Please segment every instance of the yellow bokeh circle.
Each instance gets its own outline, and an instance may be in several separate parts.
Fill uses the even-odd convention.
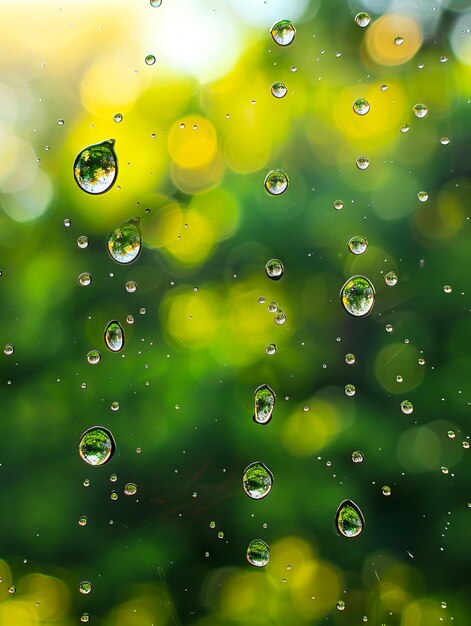
[[[179,167],[189,169],[197,169],[208,165],[216,156],[218,145],[216,130],[210,121],[203,117],[198,115],[190,115],[182,118],[174,123],[170,130],[167,142],[169,153],[173,160]]]
[[[375,20],[367,30],[365,37],[366,50],[369,57],[377,63],[381,65],[394,66],[403,64],[410,60],[417,52],[420,48],[423,38],[421,25],[409,16],[392,13],[383,16]],[[405,41],[400,45],[396,45],[395,40],[399,36]]]

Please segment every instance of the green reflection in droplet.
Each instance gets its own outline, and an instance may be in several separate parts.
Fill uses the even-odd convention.
[[[136,217],[120,225],[109,235],[107,243],[107,248],[110,255],[118,264],[129,264],[137,259],[141,251],[142,243],[140,227],[140,218]]]
[[[269,469],[261,462],[254,462],[245,469],[243,477],[243,486],[246,494],[253,499],[261,499],[268,495],[273,485],[273,476]]]
[[[81,151],[77,156],[74,163],[74,177],[79,187],[86,192],[92,194],[96,195],[104,193],[110,189],[116,180],[118,169],[117,159],[114,149],[115,139],[109,139],[101,143],[90,145]]]
[[[90,428],[82,434],[79,444],[79,452],[82,459],[91,466],[99,466],[103,465],[109,461],[113,455],[115,450],[115,444],[113,436],[109,430],[100,426],[95,426]]]
[[[340,534],[345,537],[350,538],[358,536],[362,531],[365,525],[365,521],[362,513],[358,506],[351,500],[344,500],[339,506],[336,513],[335,522],[336,528],[339,533]]]
[[[105,330],[104,337],[106,346],[113,352],[118,352],[123,348],[124,344],[124,331],[122,327],[118,321],[114,320],[110,321]]]
[[[270,549],[268,545],[262,539],[256,539],[251,541],[247,549],[246,557],[249,563],[257,567],[263,567],[267,565],[269,561],[270,557]]]
[[[255,406],[253,419],[256,423],[267,424],[272,418],[276,395],[274,391],[268,385],[264,384],[256,388],[254,399]]]

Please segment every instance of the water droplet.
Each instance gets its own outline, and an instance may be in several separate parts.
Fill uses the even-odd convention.
[[[411,414],[413,411],[413,405],[410,401],[406,400],[402,401],[400,406],[403,413],[406,414]]]
[[[267,565],[269,561],[270,555],[270,548],[263,540],[259,539],[254,539],[249,545],[247,549],[246,557],[248,562],[252,565],[259,567],[263,567]]]
[[[343,209],[344,205],[343,201],[341,200],[335,200],[333,204],[333,206],[336,210],[340,210]]]
[[[64,221],[64,225],[67,229],[68,228],[71,226],[71,220],[69,218],[65,218]]]
[[[356,389],[354,385],[352,384],[347,384],[344,389],[346,395],[350,397],[354,396],[356,392]]]
[[[353,108],[354,112],[361,116],[365,115],[369,112],[370,108],[370,104],[368,102],[365,98],[357,98],[353,103]]]
[[[267,309],[269,312],[274,313],[278,311],[278,306],[276,302],[273,301],[269,303]]]
[[[368,244],[366,237],[362,236],[353,236],[348,243],[348,247],[351,252],[356,255],[363,254],[367,250]]]
[[[115,123],[119,123],[122,122],[123,118],[123,115],[120,113],[116,113],[115,115],[114,113],[113,119]]]
[[[452,292],[452,287],[448,285],[446,285],[443,287],[443,291],[448,294]]]
[[[117,474],[114,473],[110,475],[110,481],[112,482],[116,482],[118,478]]]
[[[388,333],[392,332],[393,330],[393,326],[391,324],[387,324],[385,328]]]
[[[443,600],[440,604],[441,608],[445,609],[446,607],[447,609],[447,603],[444,601]]]
[[[138,257],[141,251],[141,241],[140,218],[136,217],[118,226],[108,237],[107,246],[110,255],[118,264],[129,264],[135,261]]]
[[[253,420],[257,423],[262,424],[266,424],[271,420],[275,404],[276,394],[267,384],[263,384],[255,390],[254,399],[254,413]]]
[[[456,436],[454,431],[450,430],[449,432],[448,430],[448,437],[453,439]]]
[[[92,282],[92,278],[90,274],[88,272],[84,272],[79,275],[78,280],[79,284],[82,286],[88,286]]]
[[[466,440],[462,442],[462,446],[464,449],[468,449],[470,448],[470,444],[469,441]]]
[[[278,325],[283,325],[286,321],[286,314],[282,311],[281,310],[277,312],[274,318],[275,323]]]
[[[82,459],[91,466],[101,466],[108,462],[113,456],[115,449],[115,442],[113,436],[109,430],[100,426],[94,426],[85,431],[80,438],[79,447],[79,452]]]
[[[362,452],[360,451],[356,451],[352,452],[352,461],[355,463],[359,463],[363,462],[364,458],[364,456]]]
[[[126,291],[130,293],[134,293],[137,289],[137,284],[136,282],[131,280],[132,281],[127,281],[125,287],[126,287]]]
[[[385,496],[390,496],[391,494],[391,488],[388,486],[386,485],[382,487],[382,494]]]
[[[418,364],[422,366],[425,365],[425,359],[421,358],[418,359]]]
[[[277,349],[277,348],[276,344],[268,344],[265,349],[265,351],[268,355],[272,355],[276,353]]]
[[[8,587],[8,593],[12,594],[16,593],[16,586],[14,585],[12,585]]]
[[[279,98],[283,98],[287,93],[287,89],[286,85],[282,82],[274,82],[271,86],[271,92],[274,97]]]
[[[217,526],[216,525],[215,521],[212,521],[209,523],[209,527],[212,529],[213,529]]]
[[[90,613],[83,613],[80,618],[81,622],[85,623],[89,622],[90,615],[88,614]]]
[[[127,315],[126,320],[128,324],[133,324],[134,322],[134,317],[131,315]]]
[[[116,352],[120,351],[124,345],[124,330],[121,326],[118,321],[114,320],[110,321],[105,330],[104,336],[105,344],[111,351]]]
[[[154,65],[156,61],[156,59],[154,55],[152,54],[148,54],[145,58],[145,63],[148,65]]]
[[[115,139],[109,139],[101,143],[91,145],[83,149],[77,156],[74,163],[74,177],[79,187],[86,192],[92,194],[101,194],[109,190],[113,185],[116,179],[118,170],[117,158],[114,149]]]
[[[77,247],[81,249],[84,249],[88,247],[88,242],[89,244],[88,237],[84,235],[82,236],[80,236],[77,240]]]
[[[111,491],[110,498],[114,501],[116,501],[119,497],[116,491],[112,490],[114,491]]]
[[[124,494],[130,496],[135,495],[137,492],[137,486],[133,483],[127,483],[124,488]]]
[[[398,281],[398,278],[394,271],[390,271],[392,272],[388,272],[385,276],[385,282],[388,286],[392,286],[391,287],[396,285]]]
[[[420,118],[424,118],[427,115],[428,111],[426,105],[422,104],[415,104],[413,108],[413,112],[416,117],[422,119]]]
[[[443,137],[440,139],[440,143],[443,145],[448,145],[450,140],[449,139],[448,137]]]
[[[84,526],[86,525],[88,520],[86,516],[81,516],[78,521],[78,523],[80,526]]]
[[[350,538],[358,536],[363,530],[365,525],[365,521],[362,513],[358,506],[351,500],[344,500],[338,507],[335,518],[335,523],[337,531],[344,537]]]
[[[425,191],[419,191],[417,195],[418,199],[422,202],[426,202],[428,199],[428,193]]]
[[[351,365],[355,363],[356,362],[356,358],[354,354],[352,353],[347,353],[345,356],[345,362],[349,365]]]
[[[345,602],[341,600],[339,600],[336,604],[336,606],[339,611],[343,611],[345,608]]]
[[[11,344],[9,343],[5,345],[4,350],[4,354],[7,356],[9,356],[13,354],[14,352],[14,346]]]
[[[440,58],[440,62],[442,63],[446,63],[448,61],[448,57],[446,56],[441,56]]]
[[[401,36],[395,36],[394,39],[394,44],[397,46],[399,46],[403,44],[404,42],[404,38]]]
[[[88,594],[90,593],[92,589],[92,585],[90,582],[86,581],[82,581],[79,586],[79,589],[80,593],[84,594]]]
[[[384,92],[388,89],[388,85],[387,84],[383,84],[380,86],[380,90]]]
[[[397,375],[396,378],[396,382],[401,383],[403,382],[403,379],[402,375]]]
[[[296,34],[296,30],[293,24],[288,20],[281,20],[273,25],[270,32],[273,39],[277,44],[281,46],[285,46],[290,45],[293,41]]]
[[[261,499],[267,496],[271,489],[273,484],[273,476],[269,469],[261,462],[253,462],[245,469],[243,477],[243,487],[246,494],[253,499]]]
[[[83,486],[85,487],[89,487],[90,485],[90,481],[89,479],[85,479],[83,482]]]
[[[374,305],[375,299],[375,291],[371,282],[365,276],[356,275],[347,280],[340,292],[340,296],[341,302],[346,311],[350,314],[357,317],[362,317],[368,315],[371,311]]]
[[[284,267],[282,262],[278,259],[271,259],[266,263],[265,267],[265,271],[268,277],[276,281],[281,279],[283,275],[284,271]]]
[[[400,130],[402,133],[406,133],[408,132],[410,127],[409,126],[408,124],[404,124],[401,128]]]
[[[366,170],[369,166],[370,162],[368,158],[364,156],[361,156],[356,159],[356,165],[358,169],[362,170]]]
[[[93,365],[98,364],[101,358],[101,353],[97,350],[90,350],[87,355],[87,362]]]
[[[64,124],[64,120],[60,118],[60,119],[57,120],[57,124],[60,126],[63,126]]]
[[[119,402],[115,401],[111,403],[111,410],[114,411],[118,411],[120,407]]]
[[[359,12],[355,17],[355,22],[359,27],[363,28],[367,27],[370,23],[371,19],[370,15],[365,12]]]
[[[447,467],[443,466],[442,468],[441,466],[441,472],[446,475],[447,474],[449,473],[449,469]]]
[[[258,303],[260,304],[264,304],[266,300],[264,300],[266,299],[262,296],[258,298]]]
[[[153,7],[157,7],[161,6],[162,2],[162,0],[150,0],[150,5]]]
[[[284,193],[287,189],[289,184],[289,179],[285,172],[281,170],[271,170],[267,175],[264,182],[265,187],[268,192],[272,195],[280,195]]]

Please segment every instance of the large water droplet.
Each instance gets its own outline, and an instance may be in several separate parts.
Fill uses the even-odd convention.
[[[271,92],[274,97],[279,98],[283,98],[287,93],[287,89],[286,85],[282,82],[274,82],[271,86]]]
[[[358,169],[362,170],[366,170],[369,166],[370,162],[368,158],[364,156],[361,156],[356,159],[356,165]]]
[[[270,548],[263,540],[259,539],[255,539],[248,545],[246,557],[249,563],[257,567],[263,567],[267,565],[269,561],[270,555]]]
[[[109,190],[115,182],[118,170],[117,159],[114,149],[115,139],[109,139],[101,143],[91,145],[82,150],[77,156],[74,163],[74,173],[75,179],[80,188],[86,192],[92,194],[101,194]]]
[[[137,259],[141,251],[141,243],[140,218],[136,217],[120,225],[109,235],[107,245],[108,251],[111,257],[119,264],[129,264]]]
[[[341,302],[346,311],[352,315],[358,317],[362,317],[368,315],[371,311],[374,305],[375,299],[375,291],[371,282],[365,276],[356,275],[347,280],[340,292],[340,296]]]
[[[263,384],[256,389],[254,397],[254,404],[255,404],[253,420],[257,423],[266,424],[271,420],[274,408],[276,395],[274,391],[267,384]]]
[[[272,195],[280,195],[284,193],[287,189],[289,184],[289,179],[285,172],[281,170],[271,170],[267,175],[264,182],[266,190]]]
[[[351,252],[356,255],[363,254],[366,250],[368,246],[368,242],[365,236],[353,236],[348,243],[348,247]]]
[[[427,106],[423,104],[418,104],[414,105],[413,110],[414,115],[418,118],[423,118],[427,115],[428,111]]]
[[[130,496],[135,495],[137,492],[137,486],[133,483],[127,483],[124,488],[124,494]]]
[[[261,462],[253,462],[245,469],[243,477],[243,487],[246,494],[253,499],[261,499],[268,495],[273,485],[273,476],[269,469]]]
[[[273,39],[278,45],[282,46],[286,46],[292,43],[294,39],[296,34],[296,30],[293,24],[288,20],[281,20],[273,25],[270,32]]]
[[[115,444],[113,436],[109,430],[100,426],[94,426],[85,431],[81,437],[79,445],[79,452],[82,459],[90,465],[95,466],[103,465],[109,461],[113,455],[115,450]]]
[[[409,400],[405,400],[401,402],[401,409],[404,414],[411,414],[413,411],[413,406],[412,402],[408,401]]]
[[[156,61],[156,59],[154,55],[152,54],[148,54],[145,58],[145,63],[148,65],[154,65]]]
[[[370,105],[368,101],[364,98],[357,98],[353,103],[353,108],[354,112],[361,116],[365,115],[369,112],[370,108]]]
[[[110,321],[105,330],[104,337],[106,346],[113,352],[118,352],[123,348],[124,344],[124,331],[118,321],[114,320]]]
[[[90,350],[87,355],[87,362],[93,365],[98,364],[101,358],[101,353],[97,350]]]
[[[370,15],[365,12],[360,12],[355,16],[355,20],[356,24],[360,27],[363,28],[367,27],[370,23],[371,19]]]
[[[358,506],[351,500],[344,500],[339,506],[336,513],[335,522],[336,528],[339,533],[340,534],[345,537],[350,538],[358,536],[362,531],[365,525],[365,521],[362,513]]]
[[[276,344],[268,344],[265,349],[265,351],[268,355],[272,355],[276,353],[277,349],[277,348]]]
[[[271,259],[265,264],[265,269],[267,276],[274,280],[279,280],[282,278],[284,271],[284,267],[282,262],[278,259]]]

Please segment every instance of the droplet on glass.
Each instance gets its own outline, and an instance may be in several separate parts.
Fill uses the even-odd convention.
[[[88,272],[84,272],[79,275],[78,280],[79,284],[82,286],[88,286],[92,282],[92,278],[90,274]]]
[[[443,291],[448,294],[452,292],[452,287],[448,285],[446,285],[443,287]]]
[[[364,456],[362,452],[360,451],[355,451],[353,452],[352,453],[352,461],[355,463],[362,463],[364,459]]]
[[[217,526],[216,525],[215,521],[210,521],[209,526],[212,530],[213,529]]]
[[[427,115],[428,111],[426,105],[422,104],[415,104],[413,108],[413,112],[416,117],[422,119],[420,118],[424,118]]]
[[[449,473],[449,470],[446,466],[442,466],[441,468],[441,472],[446,475],[447,474]]]
[[[93,365],[98,364],[101,358],[101,353],[97,350],[90,350],[87,355],[87,362]]]
[[[71,226],[71,220],[69,218],[65,218],[64,221],[64,225],[67,229],[68,228]]]
[[[388,333],[391,333],[393,330],[393,326],[391,324],[387,324],[385,328]]]
[[[274,82],[271,86],[271,92],[274,97],[279,98],[283,98],[287,93],[287,89],[286,85],[282,82]]]
[[[282,20],[277,22],[272,26],[270,31],[273,39],[277,44],[281,46],[285,46],[290,45],[293,41],[296,34],[296,30],[293,24],[288,20]]]
[[[350,397],[354,396],[356,392],[356,389],[354,385],[352,384],[347,384],[344,389],[346,395]]]
[[[422,202],[426,202],[428,199],[428,193],[425,191],[419,191],[417,195],[418,199]]]
[[[392,272],[388,272],[385,276],[385,283],[389,286],[394,286],[398,283],[398,278],[394,271],[390,271]]]
[[[153,7],[157,7],[161,6],[162,2],[162,0],[150,0],[150,5]]]
[[[243,476],[243,487],[246,494],[253,499],[261,499],[267,496],[271,489],[273,484],[273,476],[269,469],[261,462],[253,462],[245,470]]]
[[[335,526],[340,535],[348,538],[357,537],[362,531],[365,525],[365,521],[362,513],[358,506],[351,500],[344,500],[338,507],[335,518]]]
[[[7,356],[11,356],[14,352],[14,346],[11,344],[9,343],[5,345],[4,350],[4,354]]]
[[[17,593],[16,592],[16,586],[14,585],[10,585],[8,588],[8,593],[13,594]]]
[[[345,356],[345,362],[349,365],[351,365],[355,363],[356,362],[356,358],[354,354],[352,353],[347,353]]]
[[[281,279],[283,275],[284,271],[284,267],[282,262],[278,259],[271,259],[266,263],[265,267],[265,271],[268,277],[276,281]]]
[[[254,413],[253,420],[257,423],[262,424],[266,424],[271,420],[275,404],[276,394],[267,384],[263,384],[255,390],[254,399]]]
[[[449,139],[448,137],[443,137],[440,139],[440,143],[443,145],[448,145],[450,140]]]
[[[113,119],[115,123],[119,123],[122,122],[123,118],[123,115],[120,113],[116,113],[115,115],[114,113]]]
[[[340,210],[343,209],[344,205],[343,201],[341,200],[335,200],[333,204],[333,206],[336,210]]]
[[[370,162],[368,158],[364,156],[361,156],[356,159],[356,165],[358,169],[362,170],[366,170],[369,166]]]
[[[440,62],[442,63],[446,63],[448,61],[448,57],[444,55],[440,57]]]
[[[89,244],[88,237],[84,235],[82,236],[80,236],[77,240],[77,247],[81,249],[84,249],[88,247],[88,242]]]
[[[365,115],[369,112],[370,108],[370,104],[368,102],[365,98],[357,98],[353,103],[353,108],[354,112],[361,116]]]
[[[100,426],[94,426],[85,431],[80,438],[79,447],[79,452],[82,459],[91,466],[101,466],[108,462],[113,456],[115,449],[115,442],[113,436],[109,430]]]
[[[156,59],[154,55],[152,54],[148,54],[145,58],[145,63],[148,65],[154,65],[156,61]]]
[[[345,606],[346,606],[344,601],[340,600],[338,602],[337,600],[336,606],[339,611],[341,611],[345,610]]]
[[[132,293],[134,293],[137,289],[137,284],[136,282],[131,280],[132,281],[127,281],[125,287],[127,292]]]
[[[114,320],[109,322],[105,329],[104,336],[105,343],[109,350],[116,352],[120,351],[124,345],[124,330],[121,326],[118,321]]]
[[[140,226],[140,218],[136,217],[120,225],[109,235],[107,243],[107,248],[110,255],[118,264],[129,264],[135,261],[138,257],[141,251],[142,244]]]
[[[406,133],[408,132],[410,127],[409,126],[408,124],[404,124],[400,129],[400,130],[402,133]]]
[[[371,22],[371,18],[369,14],[365,12],[359,12],[355,17],[355,22],[359,27],[363,28],[367,27],[370,23]]]
[[[80,621],[84,623],[85,623],[89,622],[90,614],[88,613],[83,613],[80,618]]]
[[[368,315],[371,311],[374,305],[375,299],[375,291],[371,282],[365,276],[356,275],[347,280],[340,292],[340,299],[343,306],[348,313],[357,317],[362,317]]]
[[[268,355],[272,355],[276,353],[277,349],[277,348],[276,344],[268,344],[265,349],[265,351]]]
[[[84,526],[86,525],[88,520],[86,516],[81,516],[78,521],[78,523],[80,526]]]
[[[380,86],[380,90],[384,92],[388,89],[388,85],[387,84],[383,84]]]
[[[57,120],[57,123],[59,126],[63,126],[64,124],[64,120],[61,118]]]
[[[118,411],[120,407],[119,402],[115,401],[113,401],[110,407],[112,411]]]
[[[137,492],[137,486],[133,483],[127,483],[124,487],[124,494],[130,496],[135,495]]]
[[[89,594],[92,590],[92,585],[90,582],[86,581],[82,581],[79,586],[79,589],[80,593],[85,594]]]
[[[269,561],[270,555],[270,548],[263,540],[259,539],[254,539],[249,545],[247,549],[246,557],[248,562],[252,565],[259,567],[263,567],[267,565]]]
[[[348,243],[348,247],[351,252],[356,255],[361,255],[367,250],[368,244],[366,237],[362,236],[355,236],[350,239]]]
[[[411,414],[413,411],[413,405],[410,401],[406,400],[405,400],[401,402],[401,409],[404,414]]]
[[[278,325],[283,325],[286,321],[286,314],[282,311],[280,310],[275,314],[274,319],[275,323]]]
[[[268,192],[272,195],[280,195],[284,193],[287,189],[289,184],[289,179],[285,172],[281,170],[271,170],[267,175],[264,182],[265,187]]]
[[[403,44],[404,42],[404,38],[401,36],[395,36],[394,39],[394,44],[397,46],[399,46]]]
[[[385,496],[390,496],[391,494],[391,488],[388,486],[386,485],[382,487],[382,494]]]
[[[86,192],[92,194],[96,195],[104,193],[112,187],[116,179],[118,170],[117,158],[114,149],[115,139],[109,139],[101,143],[90,145],[81,151],[77,156],[74,163],[74,177],[79,187]]]

